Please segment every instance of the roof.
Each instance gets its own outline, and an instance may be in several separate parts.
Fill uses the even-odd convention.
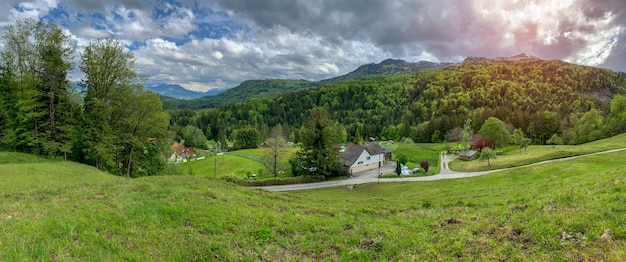
[[[194,151],[183,145],[179,143],[173,143],[171,147],[176,153],[181,154],[192,155],[196,154]]]
[[[460,151],[459,154],[460,157],[466,157],[470,158],[474,156],[475,154],[476,156],[477,151],[475,150],[463,150],[465,151]]]
[[[377,144],[369,144],[364,146],[362,145],[350,144],[345,150],[341,156],[341,162],[346,166],[352,166],[359,157],[364,149],[371,155],[383,154],[384,152],[381,146]]]
[[[367,150],[370,155],[383,154],[384,152],[383,148],[380,145],[376,144],[367,144],[369,145],[365,145],[365,149]]]

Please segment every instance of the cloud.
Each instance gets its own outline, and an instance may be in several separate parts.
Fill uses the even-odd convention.
[[[124,42],[137,58],[137,72],[148,74],[153,82],[178,83],[190,88],[203,89],[232,86],[249,79],[289,78],[319,80],[347,73],[362,64],[376,62],[389,58],[397,58],[413,61],[423,60],[457,62],[468,56],[483,56],[488,57],[509,56],[524,52],[548,59],[556,59],[626,71],[626,2],[618,0],[525,0],[500,1],[478,0],[465,1],[447,0],[434,1],[418,0],[301,0],[292,1],[274,0],[220,0],[208,1],[186,0],[35,0],[29,1],[10,0],[0,2],[0,25],[10,24],[21,18],[29,17],[61,24],[77,43],[79,53],[89,42],[101,37],[113,37]],[[81,78],[77,71],[72,78]]]

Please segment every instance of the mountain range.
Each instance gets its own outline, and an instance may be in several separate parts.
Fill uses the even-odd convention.
[[[396,75],[422,71],[425,70],[436,70],[445,68],[454,64],[452,63],[437,63],[425,61],[421,61],[416,63],[402,60],[388,59],[376,64],[368,64],[360,66],[353,71],[347,74],[315,82],[304,80],[271,79],[265,80],[248,80],[243,82],[238,86],[224,91],[214,96],[204,96],[196,99],[188,100],[180,100],[178,96],[170,92],[161,92],[157,90],[152,90],[162,95],[162,99],[165,108],[183,108],[196,109],[217,107],[222,105],[241,102],[251,98],[273,98],[289,92],[293,92],[316,87],[334,82],[359,79],[370,76],[379,76]]]
[[[214,96],[218,94],[227,90],[229,88],[224,88],[212,89],[208,91],[204,92],[191,90],[185,88],[180,85],[174,84],[152,83],[154,84],[146,84],[145,88],[150,90],[162,96],[170,97],[178,99],[189,100],[196,99],[201,97],[210,96]]]

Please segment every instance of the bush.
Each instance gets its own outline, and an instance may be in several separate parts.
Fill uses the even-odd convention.
[[[303,176],[282,178],[278,177],[277,178],[257,179],[247,179],[238,177],[234,175],[229,175],[220,177],[222,181],[228,182],[243,186],[259,186],[282,185],[295,184],[306,183],[319,182],[324,180],[323,177]]]

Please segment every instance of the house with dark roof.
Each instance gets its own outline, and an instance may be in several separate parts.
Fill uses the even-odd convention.
[[[464,151],[460,151],[458,155],[459,155],[459,159],[467,161],[475,159],[477,155],[477,151],[475,150],[462,150]]]
[[[374,169],[382,166],[385,159],[385,152],[381,146],[377,144],[359,145],[354,144],[350,144],[345,150],[341,156],[341,161],[345,168],[347,173],[351,175],[358,172]]]

